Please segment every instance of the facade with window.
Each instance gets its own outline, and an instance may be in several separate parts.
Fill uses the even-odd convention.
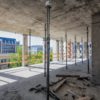
[[[0,69],[8,68],[8,63],[6,62],[10,62],[9,61],[8,57],[10,53],[16,53],[16,39],[10,38],[0,37]]]
[[[31,53],[33,54],[37,54],[39,52],[43,52],[43,46],[41,45],[34,45],[32,46],[31,47]]]
[[[14,53],[16,52],[16,39],[8,38],[0,37],[0,54]]]
[[[33,54],[37,54],[39,52],[43,52],[43,45],[34,45],[30,47],[29,46],[30,50],[29,51]],[[54,51],[53,50],[51,46],[50,48],[50,52]]]

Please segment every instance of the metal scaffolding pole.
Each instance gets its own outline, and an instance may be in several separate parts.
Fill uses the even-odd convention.
[[[84,53],[83,48],[83,37],[81,37],[81,41],[82,49],[82,65],[83,63],[83,51]]]
[[[31,28],[29,31],[29,56],[31,60]]]
[[[46,43],[47,45],[47,39],[46,41],[47,36],[46,31],[46,23],[44,27],[45,28],[45,32],[44,43],[44,77],[46,77],[46,67],[47,69],[46,65],[47,59],[46,55],[47,53],[46,52],[47,48]]]
[[[76,34],[75,36],[75,64],[76,66],[76,62],[77,54],[77,50],[76,39]]]
[[[47,49],[46,47],[47,51],[46,53],[47,59],[47,63],[46,64],[47,68],[46,71],[47,69],[46,73],[47,71],[46,78],[47,92],[47,100],[49,100],[49,74],[50,60],[50,14],[51,4],[51,0],[47,0],[46,3],[46,8],[47,10],[46,15],[47,13],[46,18],[46,28],[47,40],[46,38],[47,42],[47,46],[46,44]]]
[[[89,66],[89,45],[88,47],[89,39],[89,27],[87,25],[87,67],[88,75],[90,73]]]
[[[66,70],[67,68],[67,32],[65,35],[66,47],[65,45],[66,49]]]

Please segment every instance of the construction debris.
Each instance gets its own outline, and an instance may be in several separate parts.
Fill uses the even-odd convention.
[[[66,79],[62,80],[61,82],[57,82],[59,83],[54,87],[53,91],[56,92],[66,83]]]
[[[91,83],[90,78],[87,76],[76,75],[72,74],[74,75],[66,74],[61,74],[59,75],[60,74],[56,75],[56,77],[55,81],[50,82],[50,86],[49,95],[53,100],[96,100],[95,97],[95,95],[92,95],[91,97],[91,93],[89,94],[87,93],[87,89],[93,86],[93,83]],[[29,89],[30,92],[41,93],[46,94],[47,92],[47,88],[43,86],[40,84],[38,84],[38,85],[34,87]]]
[[[71,75],[61,74],[57,74],[56,77],[80,77],[80,75]]]
[[[38,84],[40,85],[38,85],[35,87],[29,89],[30,92],[34,91],[36,93],[42,92],[40,93],[44,92],[46,95],[47,91],[47,88],[42,86],[43,85]],[[55,100],[60,100],[60,98],[51,90],[49,90],[49,96]]]
[[[96,99],[92,96],[87,96],[83,97],[80,97],[76,100],[94,100]]]
[[[58,83],[64,79],[65,78],[60,77],[62,78],[59,78],[56,80],[52,82],[50,82],[50,86],[52,86]]]
[[[85,80],[83,79],[89,80],[89,76],[88,75],[86,76],[79,75],[73,74],[57,74],[56,77],[60,77],[64,78],[69,77],[75,78],[75,77],[79,80]]]
[[[61,95],[59,94],[63,94],[63,97],[59,98],[62,100],[96,100],[94,99],[95,97],[96,96],[91,96],[86,93],[88,92],[86,92],[88,88],[93,86],[93,85],[90,80],[90,77],[87,75],[83,76],[85,75],[81,76],[83,75],[68,74],[57,74],[56,76],[57,78],[60,77],[63,79],[52,87],[53,91],[57,93],[55,94]]]

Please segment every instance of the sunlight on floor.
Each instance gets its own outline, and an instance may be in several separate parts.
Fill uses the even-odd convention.
[[[44,67],[43,66],[45,65],[41,64],[33,64],[35,65],[31,65],[31,67],[21,67],[8,69],[2,70],[0,72],[0,86],[5,85],[11,83],[13,83],[17,81],[21,81],[27,78],[29,78],[42,73],[44,72]],[[50,67],[50,71],[58,69],[64,67],[66,64],[66,62],[60,62],[54,61],[56,62],[51,62]],[[74,59],[70,61],[69,60],[68,65],[74,64]],[[81,62],[81,59],[77,59],[77,62]],[[86,60],[85,58],[84,60]]]

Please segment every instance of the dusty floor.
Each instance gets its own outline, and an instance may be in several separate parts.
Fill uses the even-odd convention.
[[[74,77],[70,78],[69,77],[62,79],[66,81],[65,82],[62,86],[63,87],[58,88],[60,89],[55,92],[55,93],[60,99],[61,100],[99,100],[100,96],[100,86],[97,86],[93,83],[92,83],[90,79],[84,79],[84,78],[82,79]],[[57,84],[58,86],[60,82],[55,85],[51,87],[51,90],[56,90]],[[66,73],[66,75],[69,75],[69,73]],[[73,73],[75,72],[71,72],[70,75]],[[84,75],[81,76],[84,77]],[[89,77],[91,77],[90,75]]]
[[[43,73],[39,73],[41,74],[37,74],[33,76],[26,78],[20,78],[20,80],[13,83],[7,84],[3,86],[0,87],[0,100],[46,100],[46,96],[44,92],[35,93],[34,91],[29,92],[30,88],[32,88],[38,85],[39,84],[40,84],[45,87],[46,85],[46,80]],[[100,100],[99,97],[100,99],[100,86],[91,86],[84,90],[84,89],[80,92],[79,88],[78,91],[75,86],[76,84],[77,86],[77,84],[81,86],[82,85],[80,81],[75,81],[77,79],[68,79],[67,78],[68,84],[65,84],[65,87],[62,87],[61,90],[60,90],[56,93],[61,99],[62,100],[68,100],[68,96],[67,98],[66,95],[69,90],[74,92],[75,93],[79,95],[83,94],[87,95],[91,95],[93,96],[95,95],[96,100]],[[65,64],[52,63],[51,66],[56,69],[52,70],[52,69],[51,67],[50,76],[50,82],[54,82],[54,81],[58,80],[56,76],[56,74],[63,73],[67,74],[71,74],[86,75],[87,70],[86,63],[85,61],[84,64],[79,63],[75,66],[74,64],[68,66],[68,70],[66,70],[65,65]],[[33,72],[37,70],[36,69],[35,67],[30,67],[32,68],[28,68],[28,70]],[[43,69],[43,65],[36,65],[38,66],[34,65],[37,67],[41,68],[42,67]],[[72,80],[74,81],[77,83],[73,84],[74,82],[70,82],[70,80],[73,81]],[[27,74],[27,73],[23,73],[25,77]],[[50,98],[50,100],[55,100],[51,98]],[[17,78],[17,77],[18,76],[14,77]]]

